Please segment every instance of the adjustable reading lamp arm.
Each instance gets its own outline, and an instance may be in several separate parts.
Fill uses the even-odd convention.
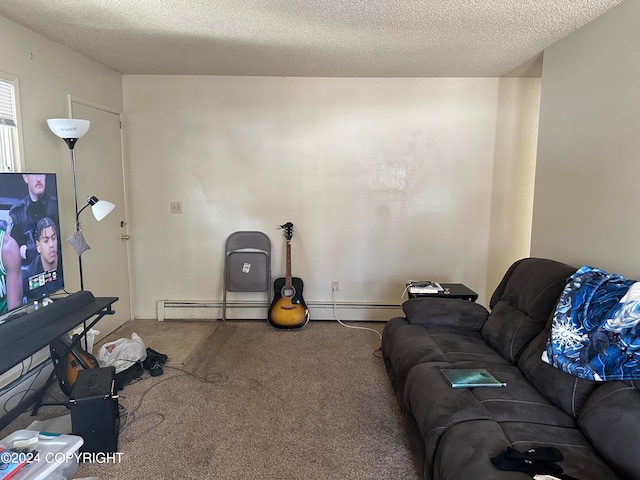
[[[88,203],[84,206],[77,212],[76,217],[76,230],[79,230],[79,224],[80,226],[79,219],[80,215],[87,207],[95,205],[99,200],[96,196],[92,196],[88,198],[87,202]]]

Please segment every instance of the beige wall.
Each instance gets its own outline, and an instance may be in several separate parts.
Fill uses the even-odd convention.
[[[0,71],[18,78],[19,106],[23,136],[22,171],[43,171],[57,173],[62,233],[70,234],[74,229],[74,216],[73,195],[70,168],[69,151],[65,143],[51,133],[45,119],[55,117],[68,117],[68,94],[118,108],[123,107],[122,76],[105,67],[42,37],[5,19],[0,16]],[[63,254],[69,267],[65,268],[65,283],[72,292],[79,288],[78,269],[73,267],[76,257],[75,252],[63,241]]]
[[[587,264],[640,279],[640,251],[637,246],[640,235],[640,190],[637,185],[640,174],[640,58],[638,46],[640,42],[640,1],[627,1],[545,51],[532,238],[532,254],[561,260],[576,266]]]
[[[330,280],[339,280],[338,301],[399,303],[405,280],[431,278],[446,282],[463,282],[485,297],[487,279],[488,257],[497,257],[503,265],[528,254],[529,225],[520,219],[529,217],[531,188],[539,82],[528,80],[470,79],[343,79],[176,76],[124,76],[124,88],[127,142],[129,146],[132,254],[136,317],[155,318],[157,300],[219,300],[222,296],[223,243],[228,235],[235,230],[263,230],[273,241],[274,275],[283,275],[283,236],[275,227],[287,221],[294,222],[293,274],[304,278],[306,301],[330,301]],[[169,214],[169,202],[182,201],[184,214]],[[514,189],[502,184],[523,172]]]
[[[490,223],[490,245],[487,266],[487,296],[489,297],[513,261],[529,255],[532,216],[540,89],[540,78],[521,79],[506,78],[499,80],[498,112]]]

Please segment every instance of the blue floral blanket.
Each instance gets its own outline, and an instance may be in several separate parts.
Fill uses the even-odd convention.
[[[612,274],[584,265],[569,278],[555,310],[546,349],[542,357],[544,361],[575,376],[597,381],[620,380],[640,380],[640,282],[626,279],[620,275]]]

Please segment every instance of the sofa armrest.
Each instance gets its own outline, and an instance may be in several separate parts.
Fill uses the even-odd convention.
[[[449,327],[453,327],[468,330],[480,330],[489,314],[487,310],[481,305],[467,300],[425,297],[419,297],[405,301],[402,306],[404,312],[408,322],[415,325]]]

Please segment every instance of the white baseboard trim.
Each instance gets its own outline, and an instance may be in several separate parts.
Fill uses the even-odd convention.
[[[395,304],[359,302],[337,302],[334,309],[333,302],[309,301],[307,305],[311,320],[336,320],[336,313],[340,320],[349,321],[386,321],[392,318],[403,314],[401,305]],[[157,311],[158,321],[171,320],[216,320],[222,318],[222,300],[171,300],[165,299],[157,301]],[[241,319],[255,319],[266,318],[270,304],[264,301],[227,302],[226,316],[228,320]]]

